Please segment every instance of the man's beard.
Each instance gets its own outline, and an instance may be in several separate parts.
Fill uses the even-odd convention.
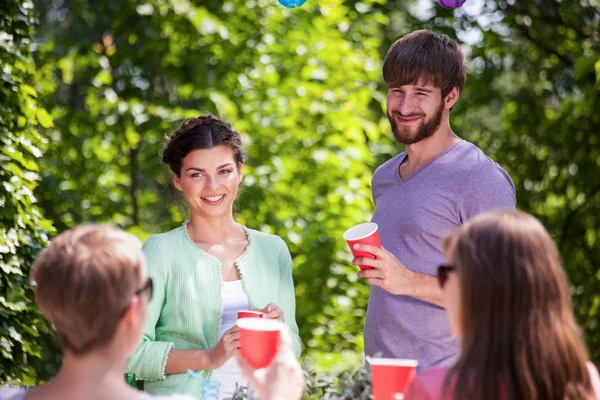
[[[417,143],[432,136],[437,129],[439,128],[443,114],[444,108],[443,102],[441,102],[439,107],[431,119],[420,123],[415,133],[411,134],[412,131],[409,127],[405,128],[399,128],[397,121],[395,120],[395,116],[400,116],[401,114],[394,112],[391,113],[388,111],[387,115],[390,122],[395,139],[402,144],[409,145]],[[422,114],[412,114],[401,117],[409,118],[422,116]]]

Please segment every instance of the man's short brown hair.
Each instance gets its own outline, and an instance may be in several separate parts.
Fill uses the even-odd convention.
[[[393,44],[386,55],[383,67],[383,78],[388,87],[398,87],[411,84],[431,85],[440,88],[443,99],[455,86],[462,91],[466,77],[466,67],[463,53],[458,44],[447,36],[426,30],[419,30],[406,35]]]
[[[107,344],[111,341],[117,329],[122,313],[126,309],[145,275],[139,240],[131,234],[103,225],[83,225],[64,232],[52,240],[48,248],[39,255],[34,263],[31,275],[37,306],[52,323],[63,346],[74,354],[79,355]]]

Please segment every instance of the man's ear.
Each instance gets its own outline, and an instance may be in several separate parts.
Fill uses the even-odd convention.
[[[180,177],[178,177],[174,172],[173,174],[173,183],[176,188],[180,191],[183,191],[181,185],[180,181]]]
[[[447,109],[451,109],[454,107],[458,100],[460,92],[458,88],[459,87],[454,87],[446,96],[444,99],[444,108]]]

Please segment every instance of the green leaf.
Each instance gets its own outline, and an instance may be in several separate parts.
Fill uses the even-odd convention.
[[[596,63],[600,62],[600,55],[596,54],[590,56],[586,56],[580,57],[577,61],[575,65],[575,80],[581,80],[585,76],[594,72],[595,66]]]
[[[42,127],[46,128],[50,128],[54,126],[52,118],[45,109],[39,107],[36,111],[36,116],[38,121]]]

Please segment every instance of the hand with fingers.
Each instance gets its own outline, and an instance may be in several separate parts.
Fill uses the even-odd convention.
[[[257,393],[261,400],[297,400],[301,398],[304,390],[305,381],[304,374],[294,354],[291,334],[285,326],[281,331],[281,339],[274,359],[268,367],[256,370],[251,367],[242,357],[237,360],[243,375],[248,379],[251,386]]]
[[[380,287],[390,293],[396,295],[410,295],[413,281],[415,277],[415,273],[407,268],[394,257],[390,252],[383,248],[362,244],[355,244],[353,248],[373,254],[376,258],[374,259],[366,257],[358,257],[353,259],[352,264],[356,266],[361,265],[367,265],[375,268],[370,270],[361,270],[358,274],[359,278],[364,278],[367,284]]]
[[[285,322],[284,313],[277,305],[273,303],[270,303],[266,306],[261,310],[260,310],[263,314],[263,318],[274,319],[278,320],[282,322]]]
[[[212,367],[211,369],[216,369],[222,366],[230,358],[239,354],[238,350],[240,338],[239,328],[235,326],[225,332],[215,347],[210,350],[210,356]]]

